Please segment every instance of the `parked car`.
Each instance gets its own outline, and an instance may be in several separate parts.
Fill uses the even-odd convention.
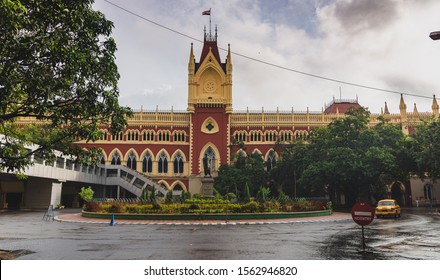
[[[379,201],[376,208],[375,209],[375,213],[377,218],[383,217],[390,216],[397,218],[401,216],[401,209],[396,200],[392,199],[385,199]]]

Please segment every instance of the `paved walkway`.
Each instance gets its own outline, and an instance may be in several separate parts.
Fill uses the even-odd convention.
[[[129,220],[115,219],[112,225],[255,225],[278,224],[308,223],[317,222],[326,222],[349,221],[353,221],[350,213],[335,212],[332,215],[313,217],[293,218],[279,219],[244,220],[234,220],[230,221],[216,220],[203,220],[199,221],[195,220],[190,220],[186,221],[180,220]],[[55,216],[55,221],[66,222],[84,223],[97,224],[110,224],[112,220],[108,219],[90,218],[82,217],[80,213],[72,213],[70,214],[62,214]]]

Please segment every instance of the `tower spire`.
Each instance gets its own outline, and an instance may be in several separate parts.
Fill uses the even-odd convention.
[[[432,107],[433,113],[436,119],[437,118],[439,117],[439,106],[437,102],[436,97],[437,96],[433,95],[433,100]]]
[[[387,102],[385,102],[384,113],[385,114],[390,114],[387,104]]]

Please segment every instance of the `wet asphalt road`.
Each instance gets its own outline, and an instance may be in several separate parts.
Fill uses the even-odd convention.
[[[17,259],[58,260],[159,260],[166,259],[175,260],[188,259],[220,260],[273,259],[296,260],[322,260],[393,259],[402,260],[409,259],[440,260],[440,215],[431,209],[404,209],[401,219],[375,219],[372,224],[365,228],[367,251],[361,252],[361,227],[350,221],[262,225],[223,225],[219,226],[193,225],[117,225],[58,222],[47,222],[42,220],[43,212],[0,212],[0,250],[27,250],[32,253],[21,256]]]

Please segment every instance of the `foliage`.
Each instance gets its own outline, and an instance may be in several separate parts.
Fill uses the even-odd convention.
[[[157,203],[158,202],[153,202],[152,207],[153,210],[157,212],[160,212],[158,211],[162,210],[162,208],[161,204]]]
[[[280,192],[280,193],[277,200],[280,202],[286,202],[290,200],[290,197],[283,192]]]
[[[340,194],[344,194],[348,205],[353,204],[358,198],[366,199],[379,196],[383,193],[386,185],[397,180],[406,180],[411,169],[411,156],[408,152],[406,139],[399,127],[389,124],[385,118],[381,118],[379,124],[372,128],[368,127],[370,113],[363,108],[349,110],[344,118],[338,119],[330,123],[328,127],[322,127],[314,130],[309,139],[307,144],[300,142],[294,144],[283,151],[281,160],[271,173],[271,178],[280,189],[291,194],[292,187],[295,195],[306,196],[319,196],[330,195],[332,201],[336,201]]]
[[[80,193],[79,191],[79,196],[86,202],[90,202],[93,198],[94,192],[90,186],[86,188],[84,187],[82,187]]]
[[[228,192],[225,196],[225,199],[229,201],[234,200],[238,199],[237,198],[236,194],[235,194],[231,192],[229,194]]]
[[[440,177],[440,119],[436,120],[422,125],[416,128],[412,136],[412,151],[414,156],[415,162],[415,170],[421,178],[426,178],[426,177],[434,179]]]
[[[153,185],[150,197],[150,201],[154,201],[153,202],[157,201],[157,192],[155,187]]]
[[[186,192],[183,190],[182,189],[181,198],[181,202],[185,202],[186,200],[191,199],[191,194],[190,192]]]
[[[250,202],[251,200],[251,196],[249,186],[247,182],[245,185],[245,188],[243,200],[245,202]]]
[[[295,144],[289,146],[284,149],[281,154],[281,160],[277,162],[275,168],[271,169],[269,176],[273,183],[272,190],[274,193],[278,192],[278,193],[282,192],[293,197],[311,195],[310,190],[298,184],[298,180],[308,164],[307,159],[307,144],[299,139]]]
[[[174,191],[170,190],[166,193],[165,200],[165,202],[168,203],[172,203],[173,201],[173,192]]]
[[[148,195],[149,193],[147,188],[144,188],[142,191],[141,197],[145,200],[148,200],[149,199],[149,195]]]
[[[130,213],[134,214],[151,213],[163,213],[167,214],[190,213],[252,213],[275,212],[313,211],[326,209],[327,200],[308,200],[304,198],[295,200],[286,200],[284,203],[277,200],[268,200],[262,203],[256,201],[252,201],[245,203],[232,203],[228,200],[224,199],[202,199],[194,198],[188,200],[184,203],[169,203],[147,202],[143,201],[133,202],[105,201],[86,202],[84,210],[86,211],[106,213]]]
[[[196,203],[192,203],[191,205],[190,203],[189,209],[192,210],[199,210],[200,209],[200,205]]]
[[[0,149],[0,169],[5,168],[11,172],[22,172],[30,163],[30,155],[38,153],[40,157],[51,161],[55,158],[52,149],[61,150],[63,154],[74,155],[77,161],[85,162],[91,160],[96,161],[101,151],[97,148],[83,149],[72,144],[78,140],[93,141],[101,137],[97,124],[107,126],[111,134],[121,131],[126,124],[126,117],[132,114],[131,109],[118,105],[118,94],[117,81],[119,76],[115,62],[116,44],[110,36],[114,24],[107,20],[102,13],[92,9],[92,0],[65,1],[59,0],[23,0],[19,1],[1,0],[0,17],[0,103],[0,134],[4,134],[6,138]],[[17,120],[29,117],[36,123],[18,127]],[[37,150],[32,152],[24,147],[28,144],[38,144]]]
[[[328,201],[326,204],[326,205],[325,209],[329,210],[333,210],[333,205],[331,201]]]
[[[93,212],[100,212],[105,211],[104,208],[106,206],[99,202],[86,202],[83,207],[85,208],[82,208],[86,211]]]
[[[257,194],[257,196],[256,198],[258,202],[262,202],[262,203],[267,201],[269,197],[270,193],[270,190],[271,189],[260,186],[260,188]]]
[[[256,201],[252,201],[242,205],[241,208],[241,212],[246,213],[252,213],[259,212],[260,207],[259,203],[255,202]]]
[[[245,155],[239,154],[235,160],[235,163],[231,165],[224,165],[220,166],[218,178],[216,176],[214,184],[217,190],[223,195],[230,192],[234,192],[237,196],[239,200],[249,201],[251,197],[256,196],[260,186],[262,185],[266,185],[267,177],[267,173],[265,170],[264,162],[260,154],[255,153]],[[249,189],[249,194],[247,190],[247,189]]]
[[[109,213],[125,213],[126,211],[126,207],[125,203],[119,202],[113,202],[108,209]]]

